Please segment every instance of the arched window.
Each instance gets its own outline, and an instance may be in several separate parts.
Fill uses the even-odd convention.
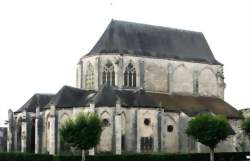
[[[114,67],[112,63],[110,62],[109,62],[104,66],[103,75],[103,84],[106,84],[111,86],[115,86],[115,76]]]
[[[87,68],[86,75],[85,85],[86,89],[93,89],[94,87],[94,69],[92,65],[90,63]]]
[[[194,86],[194,94],[198,94],[199,92],[199,81],[197,79],[193,82],[195,83]]]
[[[31,123],[30,136],[31,136],[30,139],[30,150],[33,154],[35,151],[35,118],[32,118]]]
[[[126,68],[124,74],[124,86],[127,87],[136,87],[136,72],[135,68],[132,63],[129,63]]]
[[[46,122],[45,126],[46,124],[46,132],[45,130],[46,134],[46,149],[48,153],[50,150],[50,143],[51,137],[50,139],[51,133],[51,129],[50,125],[51,127],[50,120],[50,114],[48,114],[45,121],[46,121],[45,124]]]
[[[16,125],[16,146],[15,150],[18,152],[21,152],[21,147],[22,133],[22,119],[20,116],[17,120]]]

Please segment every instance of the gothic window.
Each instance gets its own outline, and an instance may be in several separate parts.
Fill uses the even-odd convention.
[[[86,89],[93,89],[94,87],[94,69],[92,65],[90,63],[87,68],[86,75],[85,85]]]
[[[48,153],[50,150],[50,142],[51,138],[50,140],[50,136],[51,132],[50,134],[51,129],[50,125],[51,127],[50,122],[50,114],[48,114],[46,120],[46,149]]]
[[[198,80],[194,80],[196,81],[193,83],[195,83],[194,88],[194,93],[197,94],[199,93],[199,84]]]
[[[125,151],[126,149],[126,116],[125,112],[122,112],[121,117],[121,126],[122,124],[121,128],[122,126],[121,132],[122,136],[121,141],[121,145],[122,151]]]
[[[30,139],[31,147],[30,149],[33,154],[35,151],[34,152],[35,148],[35,118],[32,118],[31,123],[31,131],[30,135],[31,135]]]
[[[125,149],[125,134],[122,134],[121,143],[121,147],[124,152]]]
[[[16,126],[16,149],[14,150],[21,152],[21,143],[22,137],[21,139],[22,135],[22,130],[21,119],[23,118],[19,118],[17,121]]]
[[[132,63],[129,63],[126,68],[124,74],[124,86],[127,87],[136,87],[136,70]]]
[[[151,137],[141,137],[141,151],[144,152],[149,152],[153,150],[153,138]]]
[[[104,66],[103,75],[103,84],[106,84],[111,86],[115,86],[115,73],[113,64],[110,62],[109,62]]]

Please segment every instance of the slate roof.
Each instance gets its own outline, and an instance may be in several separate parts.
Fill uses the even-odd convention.
[[[91,90],[83,90],[81,89],[68,86],[63,86],[57,93],[50,101],[45,107],[45,108],[49,108],[52,104],[56,106],[57,107],[67,108],[68,107],[83,107],[88,105],[92,99],[96,92]]]
[[[51,100],[45,107],[45,108],[49,108],[52,104],[56,106],[56,107],[63,108],[80,107],[89,106],[90,103],[95,103],[95,107],[113,107],[115,106],[117,101],[120,101],[122,106],[125,107],[157,107],[158,105],[154,100],[147,95],[146,94],[143,90],[121,90],[113,89],[113,87],[108,86],[104,86],[100,91],[85,90],[68,86],[63,86],[59,91]]]
[[[120,101],[122,107],[158,107],[158,103],[146,94],[144,90],[121,90],[113,89],[113,88],[109,86],[105,86],[101,89],[103,90],[98,91],[96,95],[93,100],[93,103],[94,101],[96,107],[102,107],[104,106],[113,107],[115,106],[117,101]]]
[[[34,94],[23,106],[16,111],[14,112],[17,113],[21,112],[25,110],[28,112],[34,112],[36,111],[36,107],[43,107],[48,104],[48,103],[54,95],[50,94]]]
[[[117,54],[117,53],[130,55],[133,56],[142,56],[158,58],[163,58],[179,60],[188,61],[201,62],[210,64],[221,65],[214,57],[204,36],[201,32],[188,31],[184,30],[142,24],[123,21],[112,20],[101,37],[91,50],[86,56],[112,54]]]
[[[215,97],[208,97],[200,96],[196,97],[192,96],[174,95],[165,94],[161,93],[148,93],[150,96],[158,102],[160,102],[166,111],[181,111],[185,113],[190,116],[194,116],[200,113],[209,112],[211,112],[218,115],[223,115],[229,118],[242,118],[238,110],[223,100]]]
[[[223,100],[218,98],[212,97],[200,97],[177,95],[171,95],[164,93],[160,93],[146,92],[141,89],[136,90],[120,89],[116,89],[112,87],[108,86],[104,86],[101,90],[97,91],[89,90],[85,90],[68,86],[65,86],[60,89],[58,93],[51,98],[52,96],[41,104],[41,102],[37,101],[38,99],[43,100],[41,96],[39,98],[35,95],[22,107],[17,111],[22,111],[25,107],[29,111],[34,112],[39,102],[39,106],[45,108],[49,108],[52,104],[59,108],[86,107],[92,102],[95,104],[95,107],[114,107],[118,101],[120,102],[122,107],[128,108],[133,107],[156,108],[163,108],[165,111],[182,112],[186,113],[189,116],[194,116],[201,113],[207,112],[211,112],[219,115],[223,115],[229,118],[241,119],[242,117],[239,112],[233,107]]]

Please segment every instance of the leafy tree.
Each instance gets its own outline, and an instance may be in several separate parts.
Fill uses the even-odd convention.
[[[250,140],[250,117],[249,117],[245,119],[242,125],[242,128],[244,132],[248,137]]]
[[[195,117],[188,122],[188,126],[186,130],[186,135],[190,136],[199,142],[209,147],[210,149],[210,161],[214,161],[214,149],[219,142],[226,139],[232,133],[230,125],[224,116],[216,116],[209,114],[202,114]]]
[[[82,113],[79,113],[75,119],[69,119],[64,122],[60,129],[60,135],[62,140],[70,145],[70,146],[75,147],[81,150],[82,150],[82,161],[86,160],[85,159],[84,150],[87,150],[94,147],[99,143],[102,130],[102,123],[100,119],[96,113],[91,113],[93,114],[86,115]]]

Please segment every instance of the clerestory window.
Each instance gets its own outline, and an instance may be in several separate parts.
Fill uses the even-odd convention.
[[[86,89],[93,89],[94,87],[94,69],[92,65],[90,64],[89,64],[86,71],[86,76],[85,85]]]
[[[195,82],[194,89],[194,94],[198,94],[199,92],[199,82],[200,81],[196,80],[195,80],[194,84]]]
[[[136,87],[136,70],[132,63],[129,63],[126,68],[124,74],[124,86],[127,87]]]
[[[104,66],[103,73],[103,84],[109,85],[111,86],[115,86],[115,73],[113,64],[110,62],[109,62]]]

